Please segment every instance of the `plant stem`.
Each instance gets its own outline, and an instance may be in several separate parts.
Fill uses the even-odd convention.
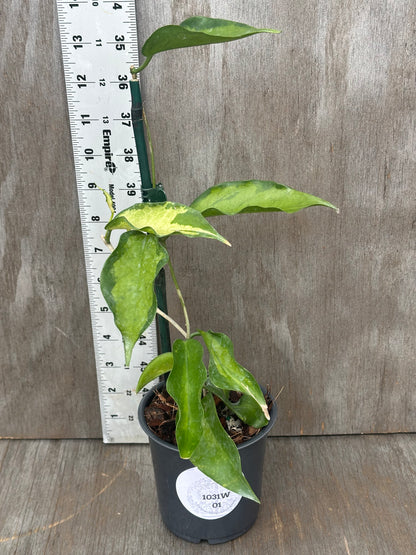
[[[173,326],[186,338],[188,338],[188,334],[187,333],[176,321],[161,310],[162,309],[156,308],[156,313],[166,320]]]
[[[151,175],[152,187],[154,188],[156,187],[155,168],[154,155],[151,137],[150,130],[148,122],[145,111],[143,108],[143,120],[145,125],[148,143],[150,156],[151,160]]]
[[[184,299],[183,297],[177,281],[171,260],[170,257],[168,263],[170,271],[176,290],[179,299],[181,304],[184,315],[185,320],[186,332],[186,338],[189,339],[190,337],[190,325],[189,318]]]
[[[137,74],[141,72],[149,63],[152,57],[153,56],[148,56],[145,60],[142,65],[138,67],[132,66],[131,65],[130,70],[133,80],[136,80],[137,78]]]
[[[107,231],[106,235],[101,235],[101,238],[104,243],[111,252],[115,251],[114,250],[114,247],[109,240],[109,238],[108,234],[112,232]]]

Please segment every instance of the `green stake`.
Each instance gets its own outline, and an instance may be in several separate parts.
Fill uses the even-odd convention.
[[[132,73],[133,78],[130,81],[130,87],[132,104],[131,109],[131,115],[141,178],[141,187],[143,202],[162,202],[166,201],[166,196],[164,190],[160,184],[156,186],[152,181],[149,165],[145,136],[144,115],[140,87],[139,81],[136,74]],[[165,319],[157,314],[158,347],[159,353],[170,352],[171,348],[169,325]],[[162,269],[156,279],[155,284],[155,289],[158,307],[167,314],[165,275],[164,269]]]

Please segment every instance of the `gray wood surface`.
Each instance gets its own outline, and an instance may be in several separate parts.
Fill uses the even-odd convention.
[[[105,446],[98,440],[0,441],[1,478],[0,505],[0,552],[5,554],[58,555],[127,555],[139,553],[169,555],[236,553],[242,555],[256,553],[267,555],[413,555],[416,550],[416,482],[416,435],[403,435],[297,438],[270,438],[267,447],[262,504],[256,525],[245,535],[223,546],[193,545],[176,538],[162,524],[159,515],[148,446]]]
[[[415,93],[414,76],[416,7],[413,0],[394,2],[254,0],[242,3],[216,0],[158,1],[142,0],[137,3],[139,34],[142,41],[160,24],[176,23],[195,13],[241,20],[255,25],[282,28],[282,35],[253,37],[237,43],[157,56],[142,75],[143,91],[155,148],[158,179],[163,182],[170,198],[186,202],[217,181],[254,178],[273,179],[330,200],[341,208],[341,215],[314,208],[293,216],[271,214],[212,220],[233,245],[232,250],[208,241],[172,240],[174,262],[190,310],[193,326],[223,331],[233,336],[237,358],[277,392],[283,386],[277,435],[397,431],[416,430],[414,250],[415,220]],[[51,0],[14,0],[0,6],[1,75],[0,88],[1,153],[0,246],[2,298],[0,328],[0,437],[99,437],[100,425],[84,267],[55,3]],[[178,303],[170,301],[170,312],[180,318]]]
[[[160,23],[178,22],[195,11],[282,29],[282,35],[253,37],[244,41],[179,53],[160,54],[143,73],[142,79],[148,117],[152,124],[158,174],[170,197],[189,202],[207,186],[223,181],[256,177],[275,180],[328,199],[341,208],[340,216],[316,207],[295,215],[244,215],[231,219],[212,218],[212,222],[234,244],[232,249],[207,241],[203,247],[195,241],[172,239],[173,256],[195,326],[224,331],[234,338],[237,358],[276,391],[285,386],[280,399],[280,421],[276,434],[308,434],[414,430],[416,425],[415,320],[415,114],[414,59],[415,3],[311,1],[227,3],[221,1],[173,3],[165,0],[152,9],[150,1],[138,3],[139,33],[143,38]],[[170,303],[171,312],[180,317],[179,305]]]
[[[1,67],[0,94],[1,147],[0,172],[1,179],[0,220],[0,287],[1,291],[0,346],[0,436],[25,437],[100,437],[101,431],[86,281],[76,189],[55,1],[18,1],[0,5]]]

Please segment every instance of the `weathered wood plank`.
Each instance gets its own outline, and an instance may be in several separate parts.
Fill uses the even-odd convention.
[[[2,294],[0,328],[1,375],[0,436],[29,437],[99,437],[101,433],[84,262],[71,146],[55,2],[51,1],[32,2],[16,1],[1,6],[0,29],[2,49],[0,89],[0,120],[2,124],[0,170],[1,182],[0,223],[0,288]]]
[[[158,513],[148,446],[104,446],[99,440],[53,441],[5,441],[0,443],[1,457],[0,524],[0,549],[1,553],[63,554],[89,555],[94,554],[129,555],[135,553],[187,554],[196,553],[230,553],[249,554],[257,552],[267,555],[323,555],[354,554],[413,555],[416,547],[416,530],[414,526],[416,515],[416,436],[401,435],[306,438],[271,438],[268,443],[262,505],[256,526],[244,536],[224,546],[192,545],[177,538],[165,529]]]
[[[248,3],[199,0],[180,2],[143,0],[137,4],[140,36],[142,40],[160,24],[178,22],[195,12],[282,28],[281,36],[259,36],[235,43],[157,56],[143,74],[143,90],[155,146],[158,178],[165,184],[169,197],[188,202],[206,186],[224,180],[257,176],[278,181],[325,197],[341,207],[341,216],[313,208],[297,215],[241,216],[234,220],[212,220],[234,246],[232,250],[212,243],[174,239],[173,256],[194,326],[223,330],[234,338],[238,359],[276,390],[286,387],[280,399],[280,421],[274,434],[308,434],[416,430],[415,318],[414,193],[415,158],[414,2],[333,2],[252,1]],[[1,376],[0,435],[19,437],[98,437],[100,426],[93,354],[75,186],[55,5],[52,1],[15,0],[1,7],[0,36],[2,47],[0,91],[1,147],[0,284],[2,295],[0,327]],[[171,314],[181,316],[171,288]]]

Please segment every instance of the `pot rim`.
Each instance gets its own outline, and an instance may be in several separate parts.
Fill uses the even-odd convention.
[[[144,414],[144,410],[147,405],[149,405],[156,389],[160,389],[165,385],[165,381],[161,381],[156,384],[144,395],[139,404],[138,411],[138,418],[140,425],[145,433],[151,440],[164,447],[179,454],[179,449],[174,445],[159,438],[148,426]],[[277,418],[277,406],[274,400],[272,404],[272,409],[270,412],[270,419],[267,425],[262,428],[260,432],[248,440],[241,443],[236,446],[239,451],[252,445],[267,435],[275,423]],[[264,393],[264,388],[262,388],[262,389]]]

